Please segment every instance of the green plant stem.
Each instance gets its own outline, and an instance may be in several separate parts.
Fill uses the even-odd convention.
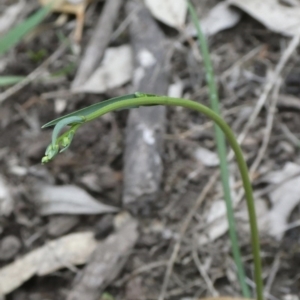
[[[247,166],[243,157],[242,151],[232,131],[225,121],[217,114],[207,107],[196,102],[190,100],[160,96],[154,97],[143,97],[124,100],[110,104],[86,116],[86,123],[111,111],[131,107],[136,107],[146,105],[158,105],[179,106],[195,110],[206,115],[216,123],[226,136],[235,154],[239,169],[242,178],[247,204],[251,233],[251,241],[254,263],[257,300],[263,300],[263,287],[261,262],[260,253],[260,248],[258,230],[257,226],[255,208],[251,184],[249,178]]]
[[[220,161],[221,178],[226,206],[227,216],[233,256],[237,269],[238,276],[242,292],[244,297],[250,298],[250,292],[246,281],[246,277],[238,242],[237,233],[230,189],[226,147],[224,135],[219,127],[215,123],[215,134],[218,154]],[[220,115],[218,92],[214,78],[214,73],[207,44],[206,39],[202,32],[196,12],[192,4],[188,0],[188,8],[197,31],[199,45],[203,58],[206,74],[206,78],[209,89],[209,93],[212,110],[217,114]]]

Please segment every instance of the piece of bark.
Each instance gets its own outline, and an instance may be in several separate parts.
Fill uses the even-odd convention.
[[[163,137],[165,130],[165,117],[166,109],[162,106],[154,106],[152,107],[143,107],[131,110],[128,119],[126,133],[126,145],[125,154],[124,177],[123,204],[135,213],[147,214],[151,205],[157,197],[159,192],[163,169],[162,161]],[[134,89],[141,92],[159,94],[166,94],[168,89],[168,75],[166,69],[166,39],[157,24],[151,16],[147,8],[143,5],[141,1],[129,1],[126,7],[127,15],[136,10],[136,14],[132,18],[130,26],[130,33],[135,61],[134,82]]]
[[[110,235],[107,239],[102,242],[99,242],[89,262],[85,267],[79,277],[75,279],[74,286],[68,295],[67,300],[99,300],[102,293],[106,286],[114,280],[120,272],[126,261],[129,254],[136,242],[138,237],[137,226],[137,222],[130,217],[123,226],[114,234]]]
[[[76,92],[79,87],[85,83],[85,82],[92,74],[95,71],[102,59],[105,51],[110,41],[111,35],[113,30],[113,26],[117,17],[122,1],[120,0],[107,0],[95,28],[85,52],[78,69],[75,79],[73,80],[71,88],[72,92]]]

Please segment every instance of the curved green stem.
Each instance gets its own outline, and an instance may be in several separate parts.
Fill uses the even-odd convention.
[[[179,106],[195,110],[208,116],[223,132],[227,138],[235,154],[244,187],[247,203],[251,233],[251,240],[254,263],[257,300],[263,300],[263,284],[261,270],[260,248],[258,230],[256,220],[255,208],[251,184],[249,179],[247,166],[243,157],[242,151],[232,131],[225,121],[216,113],[207,107],[196,102],[189,100],[164,96],[158,96],[149,94],[135,93],[135,94],[114,98],[99,103],[52,121],[42,127],[55,126],[52,137],[53,137],[52,143],[48,147],[41,163],[47,163],[56,156],[58,152],[66,149],[70,144],[77,129],[85,123],[90,121],[107,113],[116,110],[135,108],[141,106],[156,105]],[[70,129],[59,137],[57,137],[63,125],[71,125]]]
[[[216,123],[226,136],[229,143],[235,154],[239,169],[242,179],[245,192],[249,217],[251,233],[251,238],[252,250],[254,261],[255,272],[256,292],[258,300],[263,300],[263,283],[261,273],[261,266],[260,249],[258,229],[256,219],[255,208],[251,184],[249,179],[247,166],[243,157],[242,151],[232,131],[225,121],[222,118],[207,107],[196,102],[190,100],[173,98],[161,96],[157,96],[153,97],[144,97],[125,100],[107,105],[99,110],[92,113],[86,117],[86,121],[90,121],[111,111],[133,106],[154,105],[158,105],[179,106],[195,110],[206,115]]]

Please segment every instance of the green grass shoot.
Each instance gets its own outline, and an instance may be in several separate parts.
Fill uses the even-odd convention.
[[[3,55],[10,49],[20,42],[22,38],[41,22],[42,22],[51,9],[52,5],[48,5],[46,6],[41,8],[36,12],[25,20],[20,23],[13,28],[4,35],[5,36],[0,37],[0,56]]]
[[[0,76],[0,87],[3,87],[15,84],[21,81],[25,78],[27,77],[23,76]]]
[[[229,177],[225,139],[223,134],[219,127],[215,125],[215,136],[220,164],[221,177],[227,213],[227,217],[229,226],[229,234],[231,241],[233,257],[236,265],[239,280],[242,292],[244,297],[250,298],[250,292],[246,282],[246,277],[244,268],[238,243],[235,221],[229,182]],[[206,78],[209,89],[209,96],[212,110],[217,114],[220,115],[219,100],[212,63],[210,57],[209,51],[205,37],[201,29],[197,15],[193,6],[189,1],[188,6],[189,10],[194,26],[196,27],[200,51],[202,53],[206,74]]]

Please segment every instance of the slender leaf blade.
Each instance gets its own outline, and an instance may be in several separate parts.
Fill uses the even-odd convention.
[[[24,76],[0,76],[0,87],[4,87],[6,86],[15,84],[19,82],[25,78]]]
[[[27,33],[40,23],[44,19],[51,9],[52,5],[48,5],[42,8],[41,8],[31,16],[19,24],[17,25],[7,33],[0,39],[0,56],[4,54],[11,48],[17,44]]]
[[[231,241],[233,255],[236,266],[241,289],[245,298],[250,298],[250,291],[247,284],[244,266],[242,260],[238,242],[236,226],[234,216],[231,194],[229,182],[229,175],[226,151],[225,137],[221,129],[215,124],[215,136],[220,164],[221,177],[227,213],[227,217],[229,226],[229,233]],[[220,115],[218,91],[216,86],[214,72],[206,39],[201,29],[200,22],[193,6],[189,0],[188,2],[188,7],[192,20],[197,31],[198,40],[199,46],[203,59],[206,73],[206,77],[209,90],[209,95],[212,109],[216,114]]]
[[[42,128],[44,128],[56,125],[59,121],[63,120],[63,119],[75,116],[79,116],[86,117],[92,113],[108,105],[119,101],[136,98],[136,94],[129,94],[127,95],[113,98],[97,103],[82,109],[76,111],[51,121],[42,126]]]

